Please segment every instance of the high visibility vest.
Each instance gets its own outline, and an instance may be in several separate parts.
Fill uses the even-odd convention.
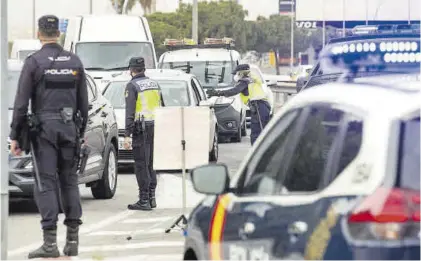
[[[145,121],[153,121],[155,116],[155,109],[161,106],[161,100],[160,89],[157,83],[153,81],[148,78],[141,79],[136,79],[132,82],[136,87],[138,95],[136,102],[135,115],[135,121],[141,120],[143,115]]]
[[[249,101],[260,100],[267,100],[267,98],[263,88],[263,83],[256,77],[252,75],[251,77],[252,81],[252,82],[249,83],[248,87],[248,91],[249,95],[247,96],[242,93],[240,93],[240,97],[242,101],[245,105],[248,105]]]

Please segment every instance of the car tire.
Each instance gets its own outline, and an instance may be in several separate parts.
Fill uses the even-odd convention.
[[[241,129],[241,135],[244,136],[242,137],[247,136],[247,132],[246,121],[244,121],[244,122]]]
[[[213,144],[211,152],[209,154],[209,162],[217,162],[219,153],[219,148],[217,127],[216,126],[213,140]]]
[[[111,146],[107,156],[103,173],[102,178],[95,183],[91,188],[91,192],[95,199],[111,199],[115,195],[117,184],[118,177],[117,157],[116,148],[112,145]]]
[[[233,137],[234,142],[241,142],[242,138],[242,126],[240,126],[237,131],[237,134],[236,132],[234,139]]]

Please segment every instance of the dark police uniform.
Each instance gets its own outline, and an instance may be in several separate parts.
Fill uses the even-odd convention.
[[[42,192],[35,184],[34,195],[42,219],[41,223],[44,234],[44,244],[38,249],[29,254],[29,258],[48,257],[58,257],[59,253],[56,242],[56,233],[59,210],[58,187],[59,182],[64,213],[66,217],[64,223],[68,227],[67,241],[64,251],[65,255],[77,255],[78,235],[78,228],[81,223],[82,210],[79,191],[76,161],[79,138],[78,131],[83,138],[88,116],[88,96],[84,68],[79,58],[75,55],[64,50],[58,43],[47,43],[38,51],[27,57],[20,75],[14,107],[10,138],[17,141],[22,127],[26,122],[29,100],[31,100],[31,110],[40,123],[40,130],[33,142],[42,188]],[[58,18],[54,16],[43,16],[38,21],[40,30],[58,30]],[[74,115],[78,110],[82,118],[80,129],[77,128],[74,119]],[[66,113],[70,117],[70,121],[65,121],[63,117]]]
[[[150,210],[156,207],[155,192],[157,184],[156,173],[153,168],[154,111],[157,108],[164,105],[161,92],[158,83],[145,76],[143,72],[133,76],[131,81],[127,84],[125,92],[126,102],[126,118],[125,137],[132,137],[132,145],[135,164],[135,173],[139,189],[139,199],[136,203],[128,205],[128,209],[135,210]],[[145,69],[145,63],[143,57],[133,57],[129,63],[129,68]]]
[[[244,104],[250,108],[251,114],[251,133],[250,138],[252,146],[255,141],[260,134],[264,127],[266,126],[270,119],[270,112],[271,108],[264,91],[263,86],[259,79],[252,76],[250,76],[250,66],[247,64],[239,64],[233,72],[234,76],[238,72],[246,72],[244,77],[240,78],[234,87],[230,89],[221,91],[212,89],[208,90],[207,93],[210,96],[223,96],[228,97],[240,94],[240,97]]]

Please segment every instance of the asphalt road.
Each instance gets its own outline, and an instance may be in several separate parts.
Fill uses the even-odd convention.
[[[127,204],[132,203],[136,200],[137,187],[134,175],[130,173],[119,173],[117,192],[113,199],[107,200],[95,200],[92,196],[90,190],[81,185],[83,213],[83,219],[84,223],[81,227],[80,238],[79,260],[104,260],[118,258],[126,260],[182,260],[182,256],[184,240],[180,230],[175,230],[165,235],[164,230],[170,226],[181,213],[182,199],[182,193],[181,189],[182,181],[180,174],[159,174],[158,178],[157,197],[158,208],[153,211],[147,212],[127,210]],[[10,204],[10,215],[8,220],[9,236],[8,246],[9,252],[9,259],[14,260],[26,259],[28,252],[40,246],[42,238],[40,226],[40,218],[32,202],[19,202]],[[228,143],[220,144],[219,162],[227,164],[231,175],[235,172],[250,147],[250,141],[248,136],[240,143]],[[187,186],[187,207],[191,210],[204,196],[194,191],[189,180]],[[60,214],[58,244],[61,250],[64,245],[65,235],[65,227],[61,225],[64,217]],[[131,240],[126,239],[130,236]]]

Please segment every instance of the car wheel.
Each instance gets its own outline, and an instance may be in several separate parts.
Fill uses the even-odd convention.
[[[213,144],[212,149],[209,155],[209,162],[217,162],[218,158],[219,151],[218,138],[217,128],[215,128],[215,131],[213,140]]]
[[[237,133],[236,133],[234,138],[234,142],[241,142],[242,138],[242,126],[240,126],[237,131]]]
[[[118,173],[117,168],[117,155],[115,147],[111,146],[106,159],[104,170],[103,174],[101,179],[96,182],[96,184],[91,187],[92,195],[97,199],[109,199],[113,197],[116,191],[117,183],[117,177]]]
[[[242,137],[247,136],[247,134],[246,121],[244,121],[244,122],[241,129],[241,135],[244,136]]]

